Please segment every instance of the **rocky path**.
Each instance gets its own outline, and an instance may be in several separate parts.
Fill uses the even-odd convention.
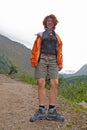
[[[65,101],[61,98],[58,98],[58,101],[57,108],[65,117],[65,121],[62,123],[60,122],[43,120],[39,121],[33,123],[29,122],[29,118],[36,110],[37,107],[38,109],[38,102],[37,87],[32,87],[31,85],[23,83],[24,82],[16,81],[15,79],[11,79],[9,78],[4,75],[0,75],[0,130],[87,130],[87,111],[83,111],[79,113],[72,110],[74,109]],[[48,101],[48,95],[47,97],[47,103]]]

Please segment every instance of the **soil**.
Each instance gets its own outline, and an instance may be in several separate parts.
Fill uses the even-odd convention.
[[[74,110],[70,104],[66,102],[63,98],[59,97],[58,96],[57,103],[57,109],[60,113],[64,115],[65,119],[65,121],[63,122],[54,121],[42,120],[34,122],[33,123],[29,121],[30,116],[35,112],[38,107],[38,100],[37,87],[32,85],[21,82],[14,79],[12,79],[7,76],[1,74],[0,77],[0,130],[87,130],[87,112],[86,110],[80,111],[82,112],[74,111]],[[48,91],[47,93],[46,108],[48,105]]]

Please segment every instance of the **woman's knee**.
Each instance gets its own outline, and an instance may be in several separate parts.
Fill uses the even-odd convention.
[[[40,78],[39,80],[38,78],[38,84],[39,88],[45,88],[45,79],[44,78]]]
[[[50,86],[53,87],[58,87],[58,79],[51,79],[50,82]]]

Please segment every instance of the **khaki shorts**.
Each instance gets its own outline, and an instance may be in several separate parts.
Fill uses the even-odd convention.
[[[58,79],[58,66],[57,62],[56,57],[55,55],[48,55],[42,54],[41,53],[40,58],[37,68],[35,68],[35,78],[37,79],[42,78],[46,78],[47,77],[49,79]]]

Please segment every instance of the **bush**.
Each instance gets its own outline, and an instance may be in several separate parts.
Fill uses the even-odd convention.
[[[73,83],[69,85],[65,86],[67,87],[62,86],[64,87],[60,87],[59,91],[59,95],[60,94],[66,98],[67,99],[73,102],[78,102],[76,103],[83,101],[83,99],[86,103],[87,101],[87,82],[82,82],[78,81],[80,82]]]

